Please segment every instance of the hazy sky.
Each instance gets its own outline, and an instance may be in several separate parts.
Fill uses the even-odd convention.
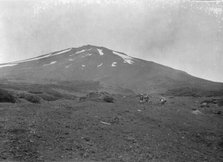
[[[219,81],[223,82],[223,1],[205,0],[207,1],[199,0],[109,0],[15,0],[0,0],[0,63],[24,59],[59,50],[71,47],[76,47],[88,44],[103,46],[126,53],[132,56],[157,62],[178,69],[180,69],[196,76],[215,81]]]

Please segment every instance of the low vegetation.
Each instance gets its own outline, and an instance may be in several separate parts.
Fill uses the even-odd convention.
[[[188,87],[184,87],[182,88],[177,88],[169,90],[166,93],[166,95],[173,96],[184,96],[201,97],[210,97],[223,96],[223,90],[218,90],[214,91],[201,89]]]
[[[55,101],[61,98],[61,97],[54,96],[49,94],[38,94],[37,96],[46,101]]]
[[[17,100],[17,98],[10,92],[6,90],[2,89],[0,89],[0,102],[6,102],[15,103]]]
[[[30,94],[31,93],[21,92],[23,93],[18,93],[18,98],[27,100],[28,101],[32,103],[40,103],[41,102],[41,98],[36,95]]]
[[[89,101],[104,102],[108,102],[113,103],[114,101],[114,97],[113,99],[112,95],[107,92],[91,92],[89,93],[85,96],[80,97],[79,100],[81,102],[89,100]]]
[[[105,102],[113,103],[114,102],[114,98],[111,96],[104,96],[103,99]]]

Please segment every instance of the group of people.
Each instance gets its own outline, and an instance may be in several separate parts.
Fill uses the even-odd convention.
[[[140,94],[139,99],[140,104],[141,103],[145,103],[145,102],[149,103],[150,102],[150,98],[148,94]]]
[[[139,97],[139,102],[142,103],[147,103],[151,102],[150,97],[148,94],[140,94]],[[167,101],[165,97],[160,97],[160,102],[161,104],[165,104]]]

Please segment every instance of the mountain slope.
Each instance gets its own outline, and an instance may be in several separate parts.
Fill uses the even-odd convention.
[[[212,82],[194,77],[182,71],[177,70],[152,62],[131,57],[121,52],[111,50],[103,47],[99,47],[90,45],[86,45],[78,48],[70,48],[29,59],[26,60],[13,62],[5,64],[0,64],[0,78],[4,78],[23,82],[42,83],[56,81],[72,81],[77,80],[98,81],[105,87],[127,88],[139,92],[151,92],[149,93],[165,92],[168,90],[183,88],[188,87],[209,90],[218,90],[223,89],[223,84]]]

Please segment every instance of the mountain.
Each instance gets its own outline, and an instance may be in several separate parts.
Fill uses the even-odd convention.
[[[78,47],[79,48],[69,48],[25,60],[12,62],[3,64],[0,64],[0,78],[19,82],[38,83],[60,82],[67,81],[65,82],[82,81],[95,81],[100,83],[104,88],[117,88],[115,89],[123,88],[132,90],[136,92],[163,93],[167,92],[176,93],[184,93],[189,91],[200,90],[199,92],[210,91],[223,91],[223,84],[209,81],[192,76],[182,71],[178,70],[149,61],[147,61],[129,56],[124,53],[108,49],[108,48],[89,45]]]

